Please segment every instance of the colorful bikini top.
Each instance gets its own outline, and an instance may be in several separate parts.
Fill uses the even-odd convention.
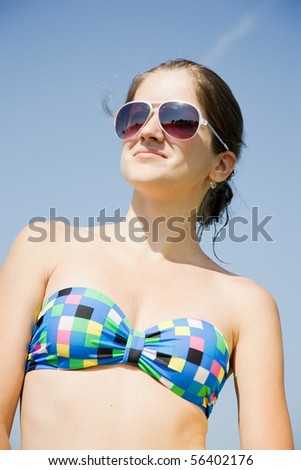
[[[142,332],[133,329],[124,313],[109,297],[91,288],[73,287],[63,289],[51,295],[44,304],[34,327],[29,349],[26,372],[38,369],[80,369],[107,364],[118,364],[125,363],[135,365],[179,396],[197,405],[208,418],[227,377],[229,365],[229,349],[225,338],[211,323],[191,318],[181,318],[162,322]]]

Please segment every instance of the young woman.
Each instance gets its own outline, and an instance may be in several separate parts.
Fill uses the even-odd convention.
[[[267,292],[252,281],[227,272],[203,253],[196,235],[198,229],[219,220],[233,197],[229,182],[242,146],[243,123],[240,109],[228,86],[212,71],[196,63],[184,60],[176,60],[159,66],[136,77],[131,86],[125,104],[115,116],[115,131],[123,141],[121,160],[122,173],[133,188],[133,196],[125,221],[96,229],[92,242],[82,243],[74,236],[66,243],[64,224],[56,223],[56,241],[51,243],[48,236],[38,243],[32,243],[34,233],[31,226],[24,228],[14,243],[1,272],[0,283],[0,448],[10,449],[9,435],[18,399],[22,395],[21,410],[22,449],[205,449],[209,416],[227,377],[233,370],[238,400],[241,449],[292,449],[293,443],[283,384],[283,358],[280,323],[275,302]],[[40,226],[49,234],[51,222]]]

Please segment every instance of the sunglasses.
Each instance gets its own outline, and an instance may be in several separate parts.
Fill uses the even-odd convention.
[[[175,139],[182,140],[190,140],[196,135],[201,125],[205,125],[209,127],[212,132],[222,144],[226,150],[230,150],[227,145],[214,129],[202,115],[200,110],[193,105],[183,101],[176,100],[172,101],[160,102],[159,108],[156,108],[159,125],[164,132],[169,136]],[[132,138],[138,133],[148,121],[154,112],[153,104],[143,101],[131,101],[123,105],[117,113],[115,119],[115,131],[118,137],[123,140]]]

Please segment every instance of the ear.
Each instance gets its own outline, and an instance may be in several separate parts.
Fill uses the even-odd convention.
[[[235,167],[236,163],[236,155],[230,151],[219,153],[217,157],[217,162],[208,175],[211,180],[217,183],[224,181],[231,175]]]

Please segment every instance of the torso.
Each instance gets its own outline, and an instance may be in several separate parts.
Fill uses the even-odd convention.
[[[204,449],[206,445],[207,419],[198,407],[174,394],[138,368],[127,364],[103,366],[80,370],[38,370],[28,373],[25,378],[21,409],[22,449]],[[236,277],[219,268],[210,260],[204,266],[204,256],[194,257],[192,261],[175,263],[158,256],[149,261],[140,257],[132,248],[121,242],[115,241],[108,243],[96,237],[93,242],[81,243],[74,241],[56,244],[50,257],[52,265],[48,265],[49,277],[45,292],[44,300],[58,290],[72,286],[84,286],[103,292],[119,305],[134,328],[141,331],[166,320],[185,317],[191,317],[208,321],[221,331],[232,352],[237,338],[237,324],[232,297]]]

